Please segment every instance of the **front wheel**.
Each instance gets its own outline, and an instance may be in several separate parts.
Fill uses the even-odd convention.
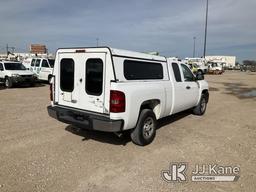
[[[193,113],[196,115],[199,115],[200,116],[204,114],[206,110],[207,104],[207,98],[205,94],[202,94],[199,104],[193,109]]]
[[[134,143],[138,145],[143,146],[150,144],[154,139],[156,134],[157,121],[155,115],[153,111],[149,109],[143,109],[140,114],[139,117],[137,124],[135,128],[131,133],[131,138],[133,142]]]
[[[199,75],[203,75],[203,71],[202,70],[198,70],[197,73]]]
[[[10,88],[13,86],[13,82],[12,82],[11,78],[7,77],[5,79],[5,87]]]

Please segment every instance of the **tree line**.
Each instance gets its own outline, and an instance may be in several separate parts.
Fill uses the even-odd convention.
[[[250,66],[256,66],[256,61],[252,60],[244,60],[243,63],[243,65]]]

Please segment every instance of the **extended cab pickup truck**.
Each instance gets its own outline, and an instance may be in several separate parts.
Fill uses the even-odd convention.
[[[194,76],[188,66],[164,57],[129,51],[114,49],[106,47],[100,48],[69,48],[59,49],[57,50],[53,76],[50,89],[51,104],[48,108],[48,112],[50,116],[62,122],[86,129],[90,129],[107,132],[114,132],[119,133],[126,130],[130,130],[131,139],[136,144],[143,146],[152,142],[155,137],[158,119],[189,109],[193,109],[193,113],[197,115],[204,115],[209,97],[208,86],[207,82],[203,80],[203,75]]]

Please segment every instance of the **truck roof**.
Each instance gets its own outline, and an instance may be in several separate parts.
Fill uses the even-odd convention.
[[[150,54],[137,52],[133,51],[131,51],[120,49],[113,48],[107,47],[75,47],[71,48],[59,48],[57,52],[76,52],[76,50],[82,50],[84,49],[86,53],[86,50],[91,50],[93,51],[107,49],[111,52],[112,56],[122,57],[133,58],[137,58],[149,60],[155,60],[159,61],[166,62],[166,57],[162,56],[158,56]]]

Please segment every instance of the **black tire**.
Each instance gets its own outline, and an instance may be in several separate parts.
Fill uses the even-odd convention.
[[[6,77],[5,80],[5,87],[7,88],[11,88],[13,85],[12,79],[10,77]]]
[[[30,84],[31,87],[35,87],[35,82],[33,82],[31,83]]]
[[[198,70],[197,73],[197,74],[202,75],[203,75],[203,71],[202,70]]]
[[[153,111],[149,109],[143,109],[140,114],[139,117],[136,127],[132,130],[131,135],[132,142],[138,145],[143,146],[150,144],[154,139],[156,134],[157,121],[155,115]]]
[[[193,112],[195,115],[199,115],[200,116],[204,115],[205,112],[207,107],[207,98],[205,94],[202,94],[200,101],[196,107],[194,109],[193,107]]]

